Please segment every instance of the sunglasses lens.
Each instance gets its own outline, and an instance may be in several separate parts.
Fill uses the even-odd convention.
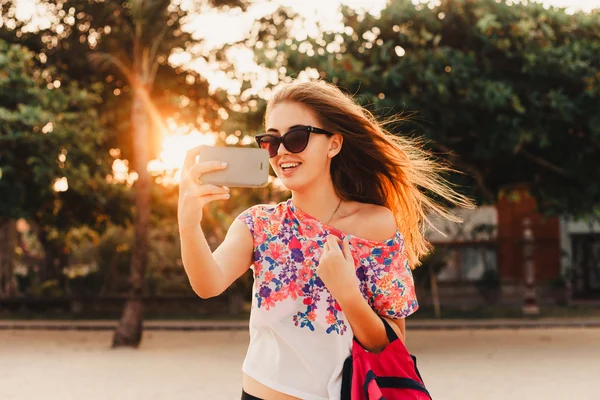
[[[279,141],[275,138],[267,136],[260,138],[259,144],[260,148],[265,149],[269,152],[269,157],[273,157],[277,154],[279,143]]]
[[[284,147],[285,146],[287,150],[293,153],[298,153],[303,151],[306,147],[308,143],[309,132],[305,130],[292,130],[283,136]]]

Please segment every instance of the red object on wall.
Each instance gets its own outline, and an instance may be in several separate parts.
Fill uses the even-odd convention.
[[[530,220],[533,233],[534,246],[535,282],[539,284],[557,277],[560,272],[561,251],[560,246],[560,226],[559,219],[555,217],[550,218],[542,215],[537,211],[537,204],[535,198],[522,188],[517,188],[501,196],[497,204],[498,218],[498,268],[501,279],[520,281],[524,279],[523,259],[523,220],[527,218]]]

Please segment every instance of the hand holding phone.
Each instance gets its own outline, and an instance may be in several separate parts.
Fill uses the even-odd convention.
[[[221,147],[203,146],[198,150],[197,161],[199,163],[213,161],[223,161],[227,163],[227,169],[219,170],[204,173],[202,177],[203,182],[215,185],[223,185],[231,187],[254,187],[252,188],[264,187],[268,184],[269,168],[269,155],[267,150],[256,148],[228,147]]]
[[[205,205],[216,200],[224,200],[229,198],[229,186],[236,187],[265,187],[268,183],[268,174],[269,170],[268,151],[261,149],[206,146],[202,145],[187,151],[182,170],[178,208],[178,223],[181,228],[198,226],[202,218],[202,210]]]
[[[226,163],[215,161],[210,162],[196,163],[195,161],[201,147],[197,147],[187,151],[182,170],[179,187],[178,212],[178,223],[180,230],[199,226],[202,219],[202,211],[204,206],[209,203],[216,200],[224,200],[229,198],[229,187],[206,184],[202,181],[203,174],[213,171],[218,171],[227,168]]]

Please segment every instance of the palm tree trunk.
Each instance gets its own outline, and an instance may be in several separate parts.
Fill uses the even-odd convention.
[[[114,334],[112,346],[117,347],[123,346],[138,347],[142,339],[143,321],[143,307],[142,298],[144,278],[147,264],[148,244],[148,231],[150,215],[150,201],[151,195],[150,176],[147,170],[147,165],[149,161],[149,133],[151,129],[143,104],[138,95],[134,95],[132,102],[132,114],[133,146],[135,154],[134,168],[139,176],[134,186],[136,201],[136,212],[134,224],[135,232],[135,239],[130,271],[130,290],[119,325]]]
[[[16,279],[14,275],[14,252],[17,242],[17,237],[16,224],[15,220],[8,218],[0,218],[0,298],[12,296],[17,294],[17,290]]]

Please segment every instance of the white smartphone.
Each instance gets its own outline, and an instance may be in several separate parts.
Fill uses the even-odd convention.
[[[269,155],[267,150],[258,148],[227,147],[227,146],[216,147],[212,146],[203,146],[200,151],[196,159],[197,162],[216,161],[225,161],[228,165],[226,169],[207,173],[202,175],[202,181],[206,183],[222,186],[235,187],[253,187],[255,188],[267,186],[269,174]]]

